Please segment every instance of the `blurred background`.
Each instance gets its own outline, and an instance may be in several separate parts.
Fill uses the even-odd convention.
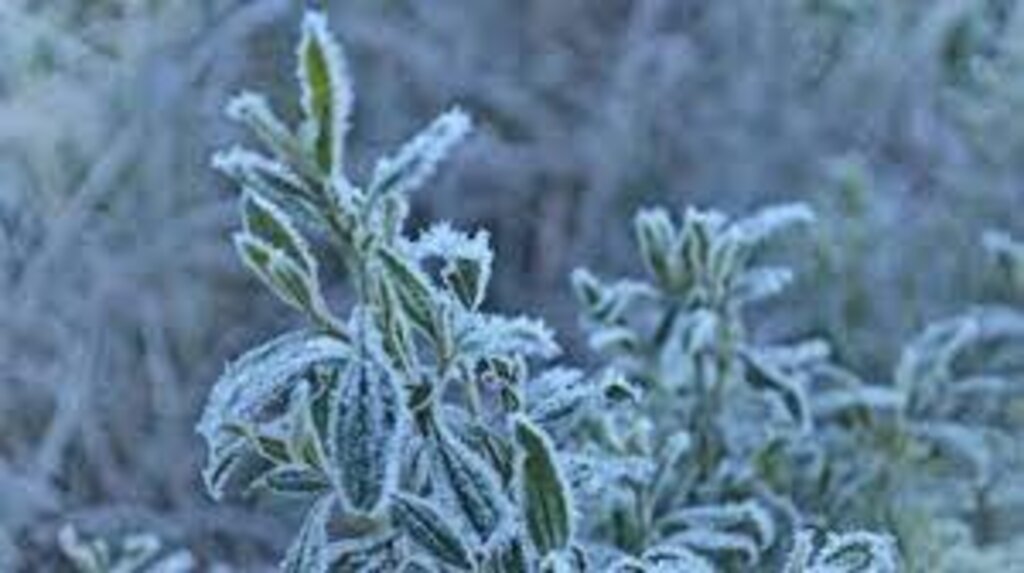
[[[492,305],[541,315],[556,327],[573,361],[586,364],[566,275],[578,264],[606,273],[635,271],[629,218],[640,205],[709,206],[737,214],[777,201],[806,200],[820,214],[818,227],[777,254],[796,264],[798,287],[755,322],[777,338],[814,334],[834,340],[842,362],[870,378],[885,381],[903,342],[927,321],[951,314],[971,303],[1010,297],[988,271],[980,236],[989,228],[1024,233],[1024,2],[1013,0],[431,0],[341,0],[329,3],[332,27],[348,49],[358,96],[350,169],[364,175],[372,161],[453,102],[470,109],[481,127],[441,177],[417,197],[417,220],[440,218],[491,230],[498,255]],[[290,537],[288,525],[246,505],[213,504],[202,490],[197,467],[205,452],[193,428],[202,402],[226,359],[294,323],[294,317],[244,272],[227,239],[236,222],[233,190],[209,169],[210,153],[241,136],[221,113],[228,97],[246,86],[266,92],[284,114],[295,117],[293,51],[302,5],[296,0],[1,0],[0,5],[0,572],[61,570],[53,540],[65,522],[99,533],[146,530],[193,551],[203,563],[223,562],[250,572],[266,567]]]

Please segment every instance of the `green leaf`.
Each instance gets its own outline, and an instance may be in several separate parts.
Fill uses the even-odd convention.
[[[522,452],[520,471],[523,510],[529,535],[541,555],[567,548],[572,538],[572,500],[569,488],[557,465],[556,452],[547,435],[539,428],[523,417],[517,417],[514,430],[517,443]]]
[[[513,355],[551,359],[562,351],[555,341],[553,331],[542,321],[525,317],[508,317],[496,315],[477,314],[472,317],[472,327],[465,332],[460,342],[460,350],[467,355],[485,358],[496,357],[505,357]]]
[[[251,191],[245,191],[242,200],[242,215],[245,231],[250,235],[257,238],[281,252],[305,273],[314,279],[316,275],[316,264],[308,245],[284,212],[271,202]]]
[[[480,566],[480,573],[530,573],[532,570],[527,559],[525,543],[518,535],[511,535],[491,543],[488,553]]]
[[[481,542],[485,543],[503,522],[509,517],[510,509],[495,471],[479,456],[473,452],[451,435],[447,429],[438,427],[432,435],[434,441],[432,450],[435,472],[444,488]]]
[[[471,570],[473,566],[469,550],[463,542],[461,536],[454,525],[450,523],[443,511],[424,498],[396,492],[392,498],[391,512],[394,519],[410,538],[427,551],[436,559],[461,570]]]
[[[503,485],[508,483],[513,479],[515,463],[513,449],[511,445],[506,439],[483,423],[468,418],[464,421],[452,424],[452,429],[456,434],[458,439],[486,461],[493,468],[497,471]]]
[[[284,559],[280,565],[282,573],[325,573],[328,569],[328,559],[327,550],[328,544],[327,527],[336,499],[333,495],[326,495],[317,501],[308,512],[298,535],[289,548]]]
[[[245,233],[239,233],[234,236],[236,249],[246,266],[259,278],[284,302],[296,309],[320,320],[332,321],[317,281],[282,252],[264,241]]]
[[[272,111],[264,96],[250,92],[243,92],[228,102],[227,115],[232,119],[248,127],[276,158],[305,176],[314,174],[304,154],[298,138]]]
[[[217,499],[221,496],[228,481],[254,457],[272,454],[279,459],[287,458],[287,448],[283,445],[268,451],[269,442],[260,443],[259,447],[251,440],[264,427],[273,425],[288,413],[287,402],[296,384],[318,368],[334,368],[346,363],[351,355],[351,347],[333,337],[307,331],[300,331],[281,336],[248,352],[227,367],[213,388],[197,429],[209,445],[209,455],[203,475],[210,493]]]
[[[343,145],[349,128],[349,120],[354,101],[351,82],[341,48],[334,40],[329,32],[326,19],[323,13],[309,10],[304,18],[302,29],[302,39],[299,46],[299,78],[302,91],[301,103],[305,118],[302,135],[305,145],[311,150],[322,173],[333,178],[342,176]]]
[[[329,425],[328,453],[332,463],[332,470],[344,500],[352,509],[369,514],[377,513],[397,485],[398,473],[403,453],[401,446],[405,429],[404,400],[397,385],[387,371],[372,362],[364,360],[350,365],[334,394]]]
[[[751,350],[747,350],[741,353],[749,372],[748,380],[754,388],[761,389],[777,394],[781,399],[789,415],[802,431],[809,431],[813,423],[809,400],[802,379],[786,372],[765,355]]]
[[[597,277],[587,269],[583,268],[578,268],[573,271],[571,275],[571,284],[575,295],[579,303],[583,306],[586,311],[591,312],[598,308],[602,301],[604,289]]]
[[[463,306],[471,310],[476,310],[483,301],[490,278],[493,259],[493,253],[489,245],[489,234],[481,230],[472,236],[455,230],[446,222],[432,226],[412,243],[411,249],[415,257],[420,261],[430,258],[437,258],[446,262],[441,271],[441,277],[445,285]]]
[[[410,325],[406,319],[392,285],[387,280],[376,280],[375,285],[377,302],[374,315],[377,329],[381,334],[381,345],[385,354],[391,362],[395,370],[405,373],[408,377],[415,377],[418,370],[418,363],[412,338]]]
[[[292,496],[306,496],[325,493],[330,489],[330,484],[322,473],[304,465],[290,464],[275,467],[265,474],[252,485],[250,489],[264,489],[269,492],[277,495]]]
[[[405,560],[405,551],[404,538],[398,530],[386,529],[382,531],[366,533],[353,537],[348,537],[331,544],[330,572],[391,573],[399,570]]]
[[[672,285],[674,280],[673,247],[676,240],[676,232],[668,214],[664,209],[643,210],[635,217],[635,231],[640,252],[647,269],[658,281],[664,287]]]
[[[412,323],[433,339],[437,339],[438,335],[435,322],[435,302],[436,294],[428,278],[407,259],[392,249],[385,247],[378,249],[379,259],[392,287],[394,293],[403,311]]]
[[[420,187],[436,171],[437,167],[447,156],[453,147],[465,138],[471,129],[471,121],[468,114],[457,108],[444,113],[402,147],[395,156],[382,158],[376,165],[370,187],[370,196],[377,196],[406,193]]]
[[[318,195],[309,185],[305,179],[280,161],[268,158],[258,153],[237,146],[225,151],[216,153],[212,161],[213,167],[232,179],[242,188],[257,194],[279,208],[293,222],[306,228],[318,230],[325,228],[325,218],[318,205]]]

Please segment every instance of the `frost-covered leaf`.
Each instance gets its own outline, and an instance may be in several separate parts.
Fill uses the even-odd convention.
[[[554,333],[541,321],[524,317],[507,318],[495,315],[478,315],[469,319],[460,344],[461,351],[471,356],[484,357],[496,357],[512,355],[520,355],[526,357],[554,358],[561,350],[554,339]]]
[[[684,572],[689,573],[715,573],[716,570],[711,561],[685,546],[672,544],[659,544],[645,551],[643,555],[643,560],[647,571],[654,573]]]
[[[580,268],[572,271],[571,282],[575,296],[582,306],[587,318],[601,325],[619,325],[633,308],[643,301],[656,299],[658,291],[646,283],[625,279],[606,284],[602,282],[588,270]]]
[[[321,472],[310,467],[298,464],[289,464],[275,467],[262,476],[251,487],[263,489],[273,494],[283,496],[306,496],[322,494],[329,490],[331,484]]]
[[[404,312],[411,322],[432,338],[437,336],[435,318],[438,296],[428,277],[412,262],[391,248],[384,247],[379,250],[379,260],[395,295]]]
[[[404,401],[400,389],[389,373],[372,361],[362,360],[350,364],[335,391],[329,423],[328,453],[332,463],[332,471],[347,506],[365,513],[376,513],[396,486],[403,452],[401,448],[405,424]]]
[[[412,254],[418,259],[438,258],[446,262],[440,273],[445,285],[465,307],[471,310],[477,309],[483,301],[490,279],[493,260],[493,253],[489,245],[489,234],[482,230],[471,236],[453,229],[446,223],[440,223],[431,227],[411,245]]]
[[[783,292],[793,281],[793,273],[789,269],[776,267],[761,267],[744,272],[736,281],[734,287],[736,299],[745,303],[751,303],[775,296]]]
[[[914,424],[910,431],[918,438],[934,445],[937,452],[948,459],[967,464],[977,482],[984,485],[989,483],[995,470],[992,450],[985,428],[965,425],[952,422],[930,421],[924,423]]]
[[[395,520],[407,535],[434,558],[460,570],[471,570],[473,565],[469,550],[464,543],[456,525],[450,522],[442,510],[426,499],[397,492],[393,497],[391,512]]]
[[[900,570],[898,555],[893,541],[891,537],[868,532],[859,531],[839,534],[829,533],[823,546],[819,548],[815,546],[813,535],[809,532],[798,533],[784,569],[783,573],[895,573]]]
[[[419,363],[413,338],[412,327],[406,316],[402,311],[393,287],[387,280],[375,281],[376,290],[374,294],[377,298],[378,302],[374,309],[374,316],[376,323],[376,329],[380,334],[380,346],[389,363],[395,371],[404,373],[408,376],[415,377],[419,367]]]
[[[110,539],[97,538],[87,539],[81,537],[72,525],[66,525],[59,532],[57,541],[63,554],[74,566],[79,573],[191,573],[196,571],[196,561],[187,550],[165,551],[160,539],[150,533],[134,533],[121,537]]]
[[[573,534],[573,504],[570,490],[558,464],[557,453],[549,437],[539,428],[520,415],[514,422],[514,434],[522,456],[519,469],[522,492],[522,507],[527,530],[531,539],[541,555],[567,548]]]
[[[602,397],[603,388],[591,380],[585,378],[582,372],[567,368],[553,368],[542,373],[527,383],[527,412],[531,420],[546,427],[571,428],[578,418],[583,414]]]
[[[390,573],[397,571],[402,564],[407,550],[404,538],[399,531],[390,529],[331,542],[328,547],[329,570],[333,572]]]
[[[792,419],[801,430],[809,430],[812,424],[811,410],[807,393],[805,379],[792,375],[763,355],[755,351],[744,351],[742,355],[749,370],[748,380],[756,388],[762,388],[779,396]]]
[[[517,535],[505,535],[491,542],[479,566],[480,573],[530,573],[534,571],[528,556],[524,540]]]
[[[243,92],[229,102],[226,109],[228,117],[248,127],[276,158],[305,175],[311,172],[298,137],[275,115],[264,96],[251,92]]]
[[[316,263],[308,245],[289,218],[279,207],[253,191],[246,191],[242,198],[242,217],[245,233],[258,239],[278,252],[282,253],[312,279],[316,279]]]
[[[941,402],[952,384],[960,377],[956,370],[957,360],[973,350],[1002,342],[1024,340],[1024,313],[1006,307],[990,306],[976,308],[957,316],[932,323],[904,348],[897,366],[895,376],[897,387],[906,392],[912,409],[919,411],[929,410]]]
[[[603,354],[625,354],[636,353],[642,349],[642,342],[639,335],[629,327],[616,325],[595,329],[588,338],[588,346],[596,352]]]
[[[830,390],[815,393],[812,400],[812,407],[815,419],[821,419],[834,417],[853,410],[865,409],[872,412],[902,412],[908,403],[906,397],[901,391],[887,387],[867,385],[861,385],[856,387]]]
[[[657,280],[660,285],[671,288],[675,281],[676,265],[673,259],[676,240],[676,231],[669,215],[664,209],[641,210],[636,216],[634,222],[636,239],[642,259],[648,270]]]
[[[327,526],[337,500],[333,495],[328,494],[316,501],[308,511],[297,535],[290,546],[280,566],[282,573],[326,573],[329,564],[327,552],[328,538]]]
[[[245,437],[235,429],[240,426],[262,425],[277,419],[286,412],[286,402],[296,384],[312,374],[316,367],[340,368],[351,358],[350,347],[336,338],[308,331],[300,331],[284,335],[248,352],[228,366],[212,390],[197,430],[206,440],[209,450],[204,476],[209,491],[215,498],[222,495],[224,485],[230,477],[240,459],[253,452]]]
[[[659,528],[668,534],[681,529],[697,529],[701,528],[722,531],[741,531],[753,533],[760,549],[765,550],[776,541],[776,527],[774,517],[760,504],[752,500],[738,503],[686,507],[673,511],[660,520]]]
[[[432,454],[434,462],[434,470],[440,486],[481,542],[486,542],[504,522],[510,518],[511,509],[503,491],[497,474],[484,460],[451,435],[448,429],[440,427],[433,434]]]
[[[571,275],[571,283],[573,290],[578,302],[588,310],[593,309],[599,305],[603,296],[603,286],[595,275],[585,268],[578,268],[573,271]]]
[[[512,481],[515,468],[514,449],[508,439],[501,435],[486,424],[465,416],[461,419],[453,416],[447,416],[450,429],[460,441],[485,460],[487,464],[498,472],[503,485]]]
[[[399,567],[399,573],[443,573],[440,567],[434,560],[422,555],[414,555],[407,558]]]
[[[323,214],[318,210],[314,192],[309,187],[304,179],[289,167],[279,161],[236,146],[214,155],[213,167],[221,171],[234,180],[240,188],[254,192],[280,208],[290,220],[307,229],[320,230],[325,226]]]
[[[255,274],[283,301],[297,310],[308,313],[315,318],[329,320],[329,314],[318,283],[314,275],[301,267],[296,261],[266,242],[246,233],[239,233],[234,236],[237,251],[245,264]]]
[[[690,548],[698,553],[706,555],[732,555],[739,556],[746,565],[751,566],[759,562],[761,554],[757,541],[747,534],[703,529],[693,529],[683,531],[672,535],[665,540],[664,544],[679,545]]]
[[[406,193],[414,190],[421,186],[433,175],[441,161],[445,159],[453,147],[463,140],[472,128],[470,117],[460,109],[456,108],[441,115],[402,147],[396,155],[383,158],[377,163],[369,189],[371,196]]]
[[[736,222],[733,226],[737,238],[744,243],[750,245],[758,245],[780,233],[795,226],[810,224],[816,220],[813,210],[807,205],[802,203],[794,203],[792,204],[775,206],[763,209],[754,215]]]
[[[302,92],[301,103],[305,118],[301,135],[305,146],[311,150],[321,172],[334,178],[342,177],[344,140],[349,129],[350,116],[354,100],[350,78],[342,51],[329,32],[325,15],[315,11],[308,11],[305,16],[302,27],[302,37],[298,50],[298,75]]]

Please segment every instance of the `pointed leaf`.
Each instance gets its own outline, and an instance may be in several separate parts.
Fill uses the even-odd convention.
[[[278,207],[255,192],[245,191],[242,200],[242,215],[245,232],[281,252],[304,272],[312,278],[316,277],[316,264],[308,245],[286,214]]]
[[[455,526],[449,522],[443,511],[424,498],[397,492],[392,499],[391,511],[394,519],[410,538],[427,551],[436,559],[461,570],[469,570],[473,567],[470,554]]]
[[[392,249],[384,247],[379,250],[379,259],[389,279],[399,303],[411,322],[430,336],[435,336],[435,292],[429,280],[414,264]]]
[[[223,494],[223,487],[234,472],[240,469],[239,463],[241,459],[256,453],[244,432],[239,432],[238,427],[267,425],[287,412],[286,403],[294,386],[317,367],[336,368],[348,361],[351,355],[349,346],[333,337],[306,331],[286,334],[250,351],[228,366],[212,390],[201,420],[197,428],[208,444],[209,456],[203,473],[209,491],[216,498]]]
[[[376,166],[370,188],[371,196],[408,193],[421,186],[436,170],[439,163],[445,159],[453,147],[465,138],[471,129],[471,121],[468,115],[460,109],[456,108],[441,115],[400,149],[395,156],[382,158]]]
[[[517,443],[522,452],[520,471],[523,510],[529,535],[541,555],[567,548],[572,536],[573,515],[571,493],[557,463],[556,452],[547,435],[539,428],[523,417],[517,417],[514,430]]]
[[[284,559],[280,565],[282,573],[326,573],[328,569],[327,550],[328,541],[327,532],[327,525],[336,499],[331,495],[327,495],[316,502],[308,512],[299,533],[288,550]]]
[[[344,140],[347,135],[354,99],[351,82],[341,48],[333,39],[328,29],[326,17],[320,12],[308,11],[304,19],[302,29],[302,39],[299,46],[299,78],[302,91],[302,108],[306,119],[303,128],[303,139],[316,158],[316,163],[323,174],[336,178],[342,176],[343,168],[342,164]]]
[[[257,137],[277,158],[304,175],[310,175],[312,171],[305,158],[298,138],[274,113],[263,95],[244,91],[229,102],[226,109],[228,117],[248,127]]]
[[[387,372],[372,362],[364,360],[350,365],[335,391],[329,424],[329,452],[335,477],[344,500],[350,508],[366,513],[376,513],[396,486],[402,452],[401,447],[405,424],[403,408],[404,400],[395,382]]]
[[[330,315],[316,279],[283,252],[264,241],[246,233],[237,233],[234,238],[236,249],[246,266],[269,288],[284,302],[296,309],[318,319],[331,320]]]
[[[498,477],[485,461],[452,436],[447,429],[439,428],[433,435],[434,443],[433,453],[435,471],[442,485],[467,522],[482,542],[486,542],[500,525],[508,518],[510,511],[508,502],[501,489]]]
[[[667,212],[663,209],[642,210],[635,218],[635,232],[641,255],[648,270],[663,287],[673,284],[675,267],[672,257],[672,248],[676,240],[676,231]]]

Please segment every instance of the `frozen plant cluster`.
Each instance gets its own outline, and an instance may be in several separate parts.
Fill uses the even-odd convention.
[[[616,494],[587,511],[590,526],[634,552],[646,551],[667,539],[684,539],[694,547],[717,553],[726,570],[748,571],[789,553],[789,568],[809,555],[807,530],[858,527],[890,532],[890,540],[871,534],[850,534],[828,546],[855,546],[879,557],[878,570],[939,571],[986,571],[989,563],[1021,563],[1019,548],[1014,520],[1024,498],[1020,447],[1024,314],[1007,306],[985,305],[931,324],[905,347],[889,380],[868,383],[835,360],[827,343],[813,339],[780,344],[757,341],[745,317],[747,306],[781,293],[794,276],[786,269],[760,262],[759,246],[783,230],[815,220],[809,209],[799,204],[766,209],[747,219],[731,220],[719,213],[688,210],[678,222],[661,209],[640,212],[635,221],[636,236],[647,279],[603,280],[583,269],[572,276],[592,348],[605,358],[605,367],[637,383],[639,408],[603,417],[586,437],[604,454],[648,466],[601,488]],[[985,242],[1011,278],[1022,270],[1019,245],[1005,234],[989,233]],[[898,547],[900,566],[888,551]],[[971,555],[973,546],[990,546]]]
[[[819,548],[807,528],[828,525],[800,519],[799,510],[755,476],[749,460],[761,455],[757,434],[782,453],[814,424],[805,371],[825,358],[818,346],[762,347],[745,342],[739,312],[744,304],[769,296],[784,286],[790,276],[782,269],[745,266],[760,241],[811,215],[804,206],[783,207],[734,224],[715,213],[689,212],[681,230],[660,210],[637,217],[642,253],[657,283],[604,285],[583,271],[576,276],[577,291],[595,325],[594,347],[623,355],[593,374],[550,363],[560,353],[551,331],[537,320],[494,314],[483,309],[493,258],[486,233],[466,234],[440,222],[412,236],[406,229],[409,193],[423,184],[470,128],[470,119],[458,108],[443,114],[397,151],[379,161],[365,184],[350,180],[345,169],[345,146],[354,99],[344,59],[320,12],[307,13],[297,54],[303,122],[294,130],[277,117],[263,97],[246,92],[229,105],[229,115],[250,127],[267,153],[232,147],[213,162],[240,186],[243,229],[233,237],[240,258],[280,300],[306,317],[309,327],[276,337],[231,363],[213,389],[198,429],[209,446],[204,478],[214,498],[236,491],[296,503],[304,515],[280,567],[285,571],[382,571],[581,572],[732,571],[776,564],[790,571],[896,571],[896,548],[887,536],[861,532],[829,536]],[[355,292],[347,314],[334,312],[323,287],[323,260],[337,260]],[[622,321],[649,318],[632,305],[643,300],[666,306],[647,341]],[[736,407],[758,427],[725,428],[720,418]]]
[[[485,227],[499,256],[487,298],[488,308],[527,308],[556,327],[566,352],[590,369],[600,357],[586,354],[564,276],[581,262],[606,277],[639,275],[627,221],[637,205],[666,204],[676,218],[692,203],[738,214],[774,201],[806,201],[818,216],[816,225],[773,246],[766,259],[792,263],[796,281],[772,303],[751,308],[745,320],[750,339],[769,342],[821,337],[829,343],[830,359],[888,392],[905,341],[968,302],[1024,304],[1024,283],[1011,238],[1024,232],[1020,211],[1024,3],[1019,0],[936,2],[929,0],[724,0],[490,0],[324,0],[344,37],[361,90],[357,129],[345,156],[351,173],[368,174],[381,151],[446,101],[470,107],[481,129],[425,194],[414,197],[413,226],[437,216]],[[62,571],[57,533],[66,522],[117,547],[124,535],[145,530],[194,553],[201,567],[222,559],[249,573],[266,570],[289,541],[294,513],[261,504],[212,503],[197,478],[203,454],[192,428],[225,357],[298,321],[256,288],[222,237],[237,224],[235,196],[207,165],[210,149],[236,136],[234,124],[216,119],[237,84],[266,86],[268,97],[284,102],[291,84],[281,80],[302,2],[281,0],[3,0],[0,8],[0,301],[0,571]],[[999,376],[1002,389],[963,412],[944,406],[913,417],[968,425],[979,443],[997,439],[981,511],[921,502],[890,530],[899,541],[907,568],[928,571],[1012,571],[1021,567],[1020,502],[1012,487],[1020,474],[998,436],[1021,421],[1012,337],[991,337],[956,353],[949,376]],[[966,458],[928,461],[920,492],[904,468],[897,491],[970,501],[974,471]],[[328,299],[336,306],[346,286],[330,256],[320,258]],[[859,528],[880,518],[827,510]],[[978,230],[1005,229],[984,239],[991,257],[979,256]],[[876,466],[886,458],[861,450],[858,458]]]

